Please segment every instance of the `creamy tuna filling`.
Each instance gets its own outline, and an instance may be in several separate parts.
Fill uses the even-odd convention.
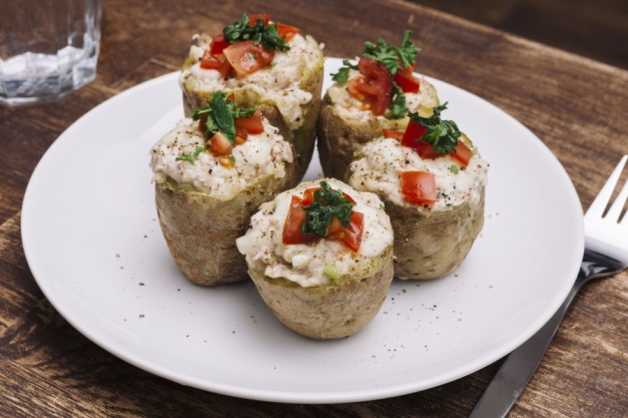
[[[339,181],[328,179],[327,181],[333,189],[341,190],[350,195],[356,202],[354,210],[364,214],[364,230],[361,244],[358,252],[353,252],[339,242],[323,239],[310,245],[303,244],[285,245],[282,241],[282,234],[292,195],[301,196],[305,189],[316,186],[318,182],[303,183],[295,189],[279,194],[275,200],[262,205],[259,212],[251,218],[251,227],[247,233],[236,241],[239,251],[246,256],[249,268],[263,272],[267,277],[287,279],[304,287],[309,287],[327,284],[330,280],[327,272],[331,271],[338,276],[355,277],[361,278],[372,272],[374,259],[381,256],[393,242],[392,230],[389,219],[383,210],[381,200],[372,193],[357,192]]]
[[[151,167],[155,173],[155,182],[163,182],[169,178],[180,184],[189,184],[215,198],[221,200],[230,200],[244,189],[267,177],[283,178],[286,174],[286,163],[293,162],[293,154],[290,144],[283,139],[277,128],[273,126],[264,117],[263,122],[264,132],[256,135],[249,135],[244,143],[234,147],[232,153],[234,160],[234,166],[229,168],[223,166],[210,151],[200,152],[193,163],[180,159],[182,155],[190,155],[199,147],[205,145],[205,139],[198,129],[198,123],[188,118],[182,121],[153,147],[151,153]]]
[[[396,122],[388,119],[384,116],[376,116],[369,110],[365,109],[363,103],[349,94],[345,86],[340,86],[335,84],[327,91],[330,97],[338,115],[344,119],[351,119],[366,122],[376,120],[381,123],[389,124]],[[406,106],[410,112],[417,112],[421,106],[429,108],[435,107],[439,105],[439,101],[435,87],[424,78],[420,78],[420,89],[419,93],[404,93],[406,100]],[[351,70],[349,75],[350,79],[357,78],[359,74],[356,70]],[[400,125],[405,125],[407,118],[398,121],[406,121]]]
[[[320,60],[322,53],[321,48],[311,36],[304,37],[296,34],[289,43],[290,49],[285,52],[276,52],[271,65],[242,78],[230,78],[225,81],[218,71],[211,69],[204,69],[200,67],[200,60],[211,41],[210,37],[199,37],[195,38],[198,45],[191,45],[189,56],[195,63],[190,67],[183,70],[180,80],[183,89],[194,92],[210,93],[215,91],[241,88],[245,88],[259,95],[262,99],[269,100],[275,103],[290,129],[297,129],[304,123],[304,106],[311,102],[312,94],[300,88],[300,83],[304,73],[313,71]]]
[[[399,141],[391,138],[379,138],[363,146],[358,153],[358,159],[351,164],[350,169],[351,174],[349,182],[356,189],[374,192],[384,196],[389,200],[400,206],[414,206],[404,200],[400,188],[399,173],[405,171],[426,171],[434,174],[438,194],[436,202],[432,205],[432,210],[442,210],[452,206],[456,206],[468,201],[479,201],[485,183],[488,164],[476,151],[465,169],[457,170],[457,165],[451,157],[445,156],[434,159],[422,159],[413,149],[399,145]],[[422,210],[427,210],[421,207],[416,207]]]

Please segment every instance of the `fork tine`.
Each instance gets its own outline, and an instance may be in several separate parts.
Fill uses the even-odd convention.
[[[586,217],[601,217],[609,201],[616,184],[618,181],[628,158],[628,155],[624,155],[619,163],[614,170],[602,189],[598,194],[586,213]]]
[[[628,197],[628,181],[626,181],[622,189],[610,208],[605,218],[607,218],[612,221],[617,222],[619,221],[619,217],[625,204]]]

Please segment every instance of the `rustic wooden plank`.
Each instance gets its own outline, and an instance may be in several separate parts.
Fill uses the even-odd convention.
[[[0,109],[0,132],[5,152],[0,153],[0,349],[0,416],[34,415],[39,416],[226,416],[385,416],[466,417],[497,369],[495,365],[446,386],[398,398],[366,403],[329,406],[282,405],[241,400],[187,388],[145,373],[109,355],[70,327],[48,303],[35,284],[24,259],[19,236],[19,207],[32,168],[52,141],[79,116],[112,95],[145,80],[175,70],[184,57],[191,34],[201,30],[214,32],[242,12],[267,10],[280,19],[310,30],[325,45],[328,56],[350,56],[360,50],[363,40],[377,35],[395,41],[403,25],[414,30],[424,47],[419,63],[419,70],[472,91],[507,110],[537,133],[565,165],[586,208],[601,186],[621,153],[627,151],[628,72],[582,58],[434,11],[394,0],[381,0],[364,4],[356,0],[341,3],[296,1],[288,8],[279,1],[212,2],[195,0],[146,2],[111,0],[106,3],[99,74],[95,82],[55,104],[16,109]],[[590,285],[577,300],[542,366],[511,416],[521,417],[567,416],[623,417],[628,407],[624,394],[628,391],[628,320],[628,273]]]
[[[414,2],[431,7],[534,40],[551,45],[628,69],[628,46],[624,41],[628,36],[628,3],[622,0],[604,0],[593,2],[586,0],[572,0],[567,2],[540,0],[476,0],[472,2],[463,2],[456,0],[411,0]]]

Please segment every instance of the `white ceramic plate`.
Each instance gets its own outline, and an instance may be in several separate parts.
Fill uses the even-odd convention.
[[[565,297],[575,277],[583,251],[583,224],[581,207],[572,183],[557,160],[535,135],[510,116],[484,100],[457,87],[432,79],[442,98],[451,104],[446,116],[456,121],[473,139],[491,165],[487,192],[485,228],[460,270],[446,278],[426,283],[395,282],[381,311],[365,330],[350,338],[325,343],[305,339],[282,327],[265,306],[250,283],[206,289],[189,284],[176,268],[163,239],[156,218],[148,148],[181,117],[180,94],[175,73],[136,86],[94,108],[64,132],[45,154],[33,173],[25,195],[22,214],[22,236],[25,253],[33,275],[52,304],[78,330],[99,345],[132,364],[183,384],[234,396],[280,402],[327,403],[369,400],[405,394],[440,385],[471,373],[499,359],[525,341],[549,319]],[[320,166],[316,155],[307,176],[318,177]],[[326,73],[336,71],[341,61],[328,58]]]

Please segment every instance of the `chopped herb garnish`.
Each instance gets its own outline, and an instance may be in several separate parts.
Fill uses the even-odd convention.
[[[453,164],[449,166],[449,171],[453,173],[454,174],[458,174],[460,170],[459,166],[455,164]]]
[[[389,71],[391,75],[395,75],[399,69],[405,68],[413,64],[416,60],[416,56],[419,51],[410,39],[412,35],[412,31],[405,31],[402,40],[400,47],[394,47],[381,38],[375,43],[367,41],[364,45],[364,51],[363,55],[384,65]]]
[[[198,145],[194,150],[194,151],[188,154],[182,154],[176,158],[176,161],[186,161],[192,164],[194,164],[200,154],[205,151],[205,147],[201,145]]]
[[[249,18],[247,14],[243,14],[239,20],[227,26],[222,30],[226,40],[232,43],[235,42],[250,40],[262,45],[266,49],[282,51],[283,52],[290,49],[283,38],[280,36],[274,23],[266,24],[261,19],[256,21],[255,25],[249,26]]]
[[[438,106],[433,109],[433,115],[427,118],[422,117],[417,113],[409,113],[410,118],[420,124],[427,129],[427,132],[420,138],[431,144],[434,150],[440,154],[446,154],[451,152],[457,145],[461,133],[455,122],[450,120],[442,120],[440,116],[441,112],[447,108],[447,102],[442,105]]]
[[[416,60],[416,56],[420,50],[415,46],[411,40],[412,32],[407,29],[404,33],[402,40],[401,45],[397,50],[401,63],[402,63],[401,68],[405,68],[414,64]]]
[[[405,96],[402,90],[397,86],[393,84],[393,95],[389,111],[387,115],[386,115],[388,119],[398,119],[402,118],[406,116],[408,110],[406,104]]]
[[[340,85],[344,85],[348,81],[349,73],[351,69],[357,70],[357,65],[352,63],[348,60],[344,59],[343,61],[343,66],[336,73],[332,74],[332,79]]]
[[[213,94],[212,98],[208,106],[194,110],[192,117],[195,120],[199,120],[206,125],[204,127],[206,137],[209,138],[219,131],[225,134],[229,141],[234,143],[236,134],[235,125],[235,118],[250,117],[255,111],[255,107],[240,107],[227,98],[223,92],[220,91]]]
[[[327,182],[322,181],[318,190],[314,194],[314,201],[309,205],[304,207],[306,214],[306,219],[302,227],[303,233],[316,235],[324,238],[327,234],[328,228],[334,218],[337,218],[341,223],[345,227],[349,225],[353,206],[353,204],[342,192],[331,189]]]
[[[224,93],[220,92],[213,95],[212,100],[210,105],[212,110],[212,117],[218,129],[219,130],[224,133],[231,142],[235,142],[235,134],[236,134],[234,117],[227,104]]]

